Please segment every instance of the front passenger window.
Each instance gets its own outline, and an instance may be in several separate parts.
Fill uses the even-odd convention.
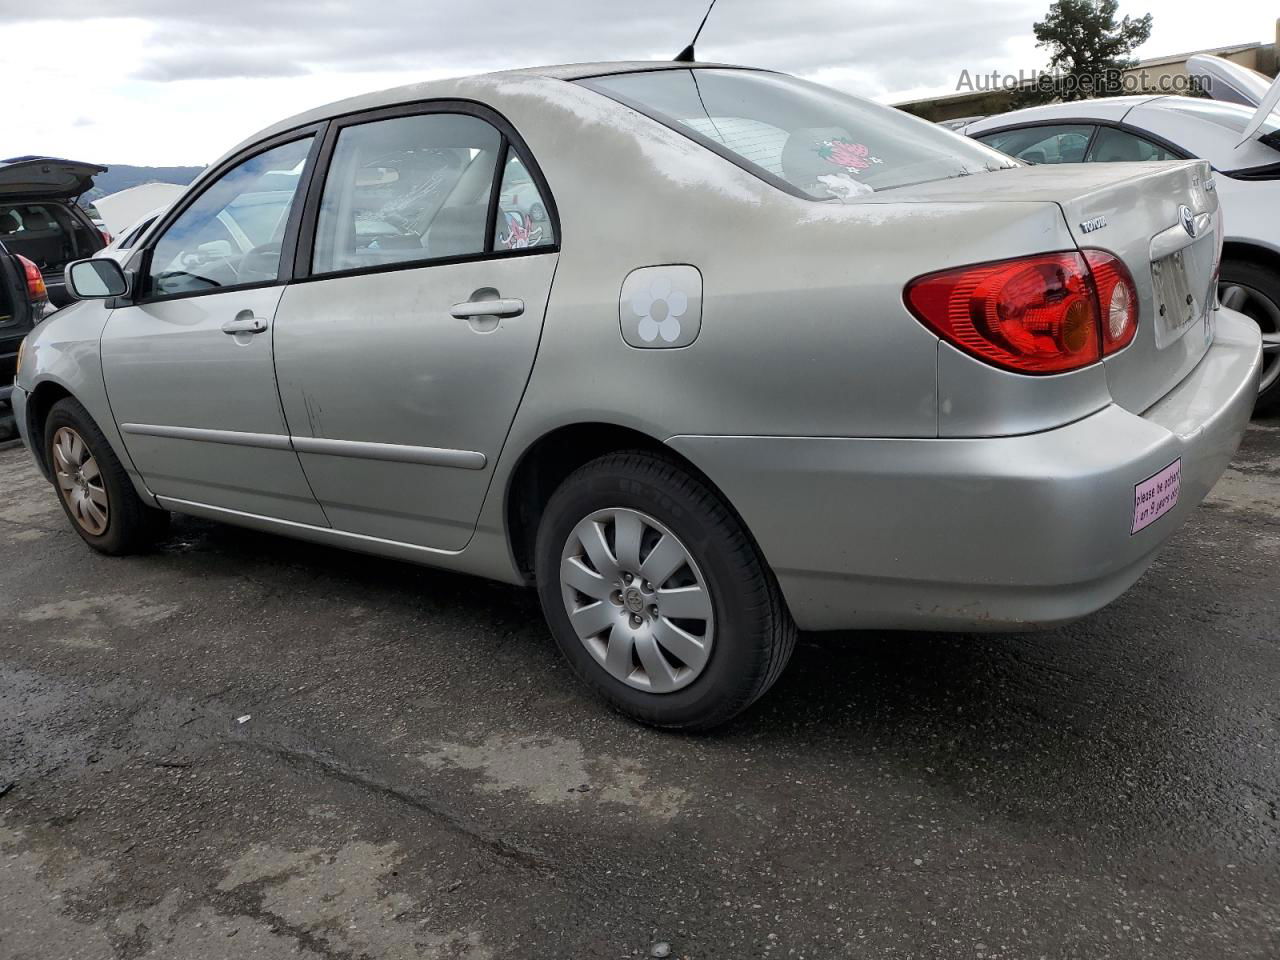
[[[313,138],[308,137],[273,148],[240,163],[213,183],[165,229],[152,250],[147,283],[148,296],[167,296],[272,282],[278,278],[284,232]]]

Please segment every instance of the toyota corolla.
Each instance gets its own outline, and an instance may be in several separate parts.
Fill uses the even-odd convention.
[[[1223,233],[1213,173],[1205,161],[1032,167],[903,113],[772,72],[690,64],[623,63],[533,69],[418,85],[357,97],[275,124],[214,163],[123,258],[81,260],[67,270],[77,302],[31,334],[19,370],[14,404],[23,435],[79,536],[102,553],[129,553],[154,540],[172,511],[536,587],[551,631],[575,672],[615,707],[651,725],[706,729],[744,710],[777,680],[801,628],[1026,629],[1089,615],[1131,586],[1227,467],[1251,413],[1261,356],[1258,326],[1214,301]]]

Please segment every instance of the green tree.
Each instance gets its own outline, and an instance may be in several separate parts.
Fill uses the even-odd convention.
[[[1052,100],[1076,100],[1099,96],[1113,96],[1124,92],[1119,81],[1123,71],[1137,63],[1129,54],[1149,38],[1152,25],[1152,14],[1134,18],[1127,15],[1117,21],[1118,0],[1055,0],[1044,19],[1035,23],[1033,28],[1038,47],[1049,50],[1049,69],[1053,75],[1037,86],[1020,91],[1019,105],[1048,102]]]

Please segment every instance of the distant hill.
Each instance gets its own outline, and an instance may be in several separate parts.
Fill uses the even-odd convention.
[[[131,187],[147,183],[157,182],[187,185],[205,168],[194,166],[153,167],[118,164],[103,164],[109,168],[106,172],[95,177],[95,186],[84,197],[82,202],[89,202]]]

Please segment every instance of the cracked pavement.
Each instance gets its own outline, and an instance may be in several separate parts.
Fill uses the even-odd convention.
[[[804,636],[781,683],[744,718],[708,737],[675,736],[635,727],[589,698],[557,657],[532,592],[181,518],[156,553],[122,560],[96,556],[79,541],[23,449],[0,453],[0,958],[617,958],[648,955],[655,941],[682,957],[939,958],[1276,957],[1280,947],[1280,419],[1255,422],[1232,469],[1135,589],[1103,612],[1066,628],[1030,635],[837,634]]]

